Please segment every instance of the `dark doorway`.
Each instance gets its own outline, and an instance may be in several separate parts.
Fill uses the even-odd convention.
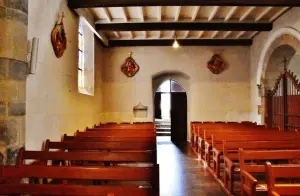
[[[177,144],[188,141],[187,140],[187,97],[185,92],[173,92],[175,93],[171,93],[171,141]]]
[[[168,80],[163,82],[157,90],[155,94],[154,104],[154,108],[156,127],[158,136],[169,136],[172,142],[176,143],[187,142],[187,97],[185,89],[177,82],[173,80]]]

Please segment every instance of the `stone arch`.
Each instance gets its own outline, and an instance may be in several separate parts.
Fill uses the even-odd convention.
[[[289,48],[290,51],[294,50],[295,54],[300,52],[300,32],[296,29],[289,27],[285,27],[287,28],[282,28],[274,32],[269,38],[265,44],[265,45],[261,53],[258,65],[257,76],[256,80],[257,84],[261,85],[261,91],[262,91],[264,95],[266,91],[269,87],[270,86],[267,86],[266,74],[268,70],[268,66],[270,65],[270,61],[272,61],[272,54],[274,58],[274,52],[275,52],[281,48],[285,47],[285,46]],[[261,123],[264,124],[265,120],[265,99],[266,98],[262,97],[261,104],[263,109],[261,117]]]
[[[185,73],[178,71],[161,71],[163,72],[159,72],[152,75],[152,84],[153,96],[156,91],[156,90],[160,85],[163,81],[170,79],[174,79],[176,81],[181,84],[186,91],[187,95],[188,93],[189,85],[189,81],[191,77]]]
[[[262,51],[259,61],[258,65],[257,80],[257,84],[263,84],[263,83],[268,65],[269,60],[273,52],[279,47],[283,45],[288,45],[295,49],[298,53],[300,50],[300,32],[294,28],[288,27],[287,28],[283,28],[276,31],[267,41]]]

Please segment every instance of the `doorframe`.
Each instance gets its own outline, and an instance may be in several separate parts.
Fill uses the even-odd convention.
[[[191,88],[190,82],[191,78],[189,75],[188,75],[180,71],[164,71],[152,75],[152,94],[153,114],[153,122],[155,118],[154,106],[154,102],[155,94],[157,89],[163,82],[164,81],[169,79],[170,80],[174,80],[180,84],[185,90],[187,98],[187,141],[190,141],[190,128],[189,124],[191,121],[191,110],[192,108],[190,102],[191,104],[191,97],[192,99],[190,87]]]

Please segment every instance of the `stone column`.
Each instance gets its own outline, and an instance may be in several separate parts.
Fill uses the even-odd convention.
[[[0,0],[0,163],[10,165],[15,163],[18,151],[25,144],[25,119],[26,109],[25,100],[26,92],[27,62],[27,37],[28,15],[28,0]]]

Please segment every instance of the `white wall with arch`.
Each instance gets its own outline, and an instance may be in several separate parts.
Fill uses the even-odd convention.
[[[190,81],[190,76],[184,73],[176,71],[164,71],[154,74],[152,77],[152,92],[153,100],[154,102],[154,98],[156,90],[157,90],[164,81],[169,80],[174,80],[180,84],[184,88],[187,95],[187,121],[190,122],[191,120],[191,115],[190,110],[191,112],[191,106],[190,102],[191,100]],[[189,128],[191,127],[187,124],[187,127],[188,133],[190,132]],[[189,134],[188,136],[189,139]]]
[[[250,63],[250,47],[182,47],[176,50],[171,47],[130,47],[108,48],[104,50],[104,64],[102,77],[104,82],[103,89],[103,105],[102,122],[117,121],[117,122],[128,121],[153,121],[153,109],[154,87],[152,79],[159,75],[162,76],[167,73],[171,73],[175,80],[182,84],[187,91],[189,121],[236,121],[249,120],[250,109],[250,77],[249,73]],[[127,57],[129,52],[133,52],[133,57],[140,66],[140,71],[132,78],[128,78],[120,71],[120,67]],[[215,53],[220,54],[226,63],[226,69],[219,75],[212,74],[206,67],[207,63]],[[133,106],[140,102],[149,107],[148,112],[148,117],[144,119],[134,119],[132,110]],[[156,80],[158,83],[165,78],[160,76],[161,80]]]
[[[273,30],[269,32],[263,32],[256,36],[254,40],[253,44],[251,48],[251,103],[253,109],[251,113],[251,119],[260,123],[264,125],[264,111],[260,116],[257,112],[257,108],[259,104],[263,108],[265,107],[264,98],[259,97],[257,86],[257,84],[261,84],[264,89],[269,87],[264,85],[267,84],[268,78],[267,80],[268,74],[271,68],[274,64],[279,64],[280,57],[287,56],[290,64],[291,63],[295,64],[296,58],[299,54],[300,48],[300,8],[295,7],[286,13],[275,22],[273,26]],[[284,50],[278,51],[280,50],[274,51],[277,49],[285,46],[289,46]],[[273,51],[281,53],[279,57],[277,54],[277,62]],[[292,50],[286,49],[288,48],[292,48]]]

